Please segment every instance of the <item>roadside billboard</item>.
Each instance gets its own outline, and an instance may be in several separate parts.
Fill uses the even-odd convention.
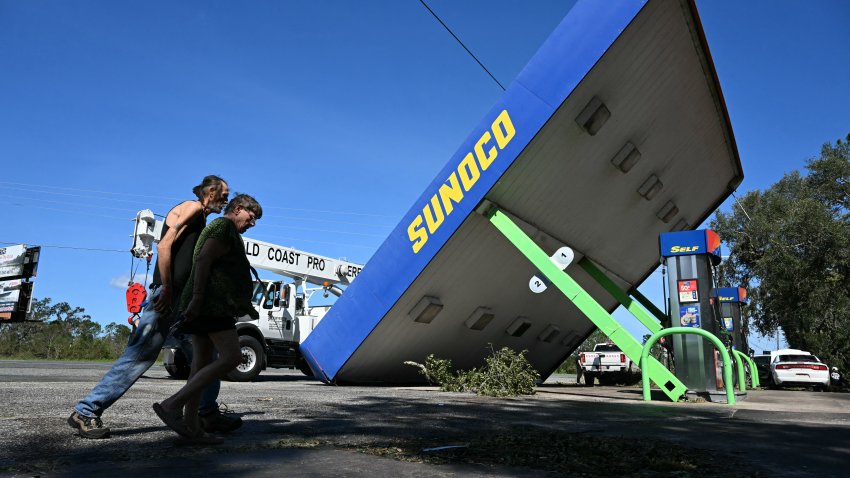
[[[24,244],[0,247],[0,322],[18,322],[26,320],[26,316],[31,307],[33,284],[29,279],[36,275],[40,252],[40,247],[28,247]]]
[[[0,247],[0,278],[11,277],[18,277],[23,275],[24,263],[27,250],[26,245],[16,245],[10,246]]]
[[[27,314],[30,310],[32,297],[33,283],[22,280],[23,279],[0,280],[0,322],[15,322],[25,320]]]

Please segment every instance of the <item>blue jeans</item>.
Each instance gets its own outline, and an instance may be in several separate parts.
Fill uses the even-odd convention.
[[[154,290],[143,311],[136,330],[123,353],[101,380],[91,391],[89,395],[79,402],[74,408],[81,416],[98,417],[126,393],[129,389],[155,362],[164,343],[174,318],[163,316],[154,309],[154,298],[158,296],[159,289]],[[206,389],[202,395],[199,411],[201,415],[213,412],[218,406],[216,402],[220,387],[220,381],[216,380]]]

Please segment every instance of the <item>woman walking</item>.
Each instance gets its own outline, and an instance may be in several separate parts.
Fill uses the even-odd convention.
[[[182,295],[183,322],[180,330],[192,335],[193,361],[188,381],[178,392],[159,403],[154,403],[153,409],[165,424],[180,435],[180,442],[186,444],[215,444],[224,442],[221,438],[207,434],[199,426],[198,407],[202,391],[211,383],[235,368],[241,360],[241,352],[235,326],[236,318],[247,314],[258,320],[258,314],[252,305],[252,283],[250,267],[240,235],[253,226],[262,215],[262,208],[254,198],[244,193],[234,197],[228,204],[223,215],[209,223],[200,234],[194,252],[192,273]]]

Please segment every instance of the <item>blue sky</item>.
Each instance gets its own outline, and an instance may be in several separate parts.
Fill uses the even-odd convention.
[[[253,194],[265,206],[265,216],[247,236],[324,255],[364,263],[498,97],[501,90],[417,0],[208,2],[0,1],[0,201],[0,243],[24,243],[44,246],[34,294],[85,308],[98,323],[125,322],[124,290],[130,271],[130,219],[143,207],[162,213],[181,200],[190,198],[190,190],[205,174],[221,174],[235,191]],[[697,4],[728,107],[746,176],[739,192],[765,188],[818,153],[821,145],[850,133],[850,3],[835,1],[754,1],[703,0]],[[429,0],[429,4],[503,84],[509,84],[574,3],[570,1],[467,1]],[[654,274],[640,290],[661,305],[660,274]]]

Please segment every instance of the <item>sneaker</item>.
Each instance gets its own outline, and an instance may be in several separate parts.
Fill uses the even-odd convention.
[[[199,416],[200,425],[203,430],[209,433],[225,433],[233,431],[241,427],[242,423],[242,419],[229,411],[226,405],[220,403],[220,408],[208,414]]]
[[[78,434],[82,437],[92,439],[98,439],[107,438],[110,434],[110,430],[108,427],[104,427],[100,417],[90,417],[84,416],[75,411],[74,411],[68,419],[67,422],[71,428],[78,429]]]

